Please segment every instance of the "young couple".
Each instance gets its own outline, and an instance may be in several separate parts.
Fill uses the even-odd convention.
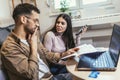
[[[72,77],[70,73],[62,73],[55,75],[51,74],[49,67],[49,62],[57,64],[59,63],[62,64],[62,61],[60,61],[61,58],[67,55],[69,55],[77,51],[78,49],[79,48],[75,48],[74,49],[75,45],[72,34],[72,30],[71,21],[68,15],[64,14],[60,15],[57,19],[54,27],[51,31],[47,33],[45,38],[44,41],[45,48],[42,44],[39,39],[39,16],[40,12],[39,9],[31,4],[25,3],[24,3],[16,6],[14,9],[12,17],[13,17],[15,23],[15,27],[11,33],[8,36],[4,42],[1,48],[1,52],[2,67],[7,75],[7,78],[10,80],[40,80],[44,79],[49,80],[72,80]],[[49,41],[53,41],[52,40],[53,37],[54,39],[53,43],[47,45],[46,43],[49,43],[47,39],[47,38],[52,39]],[[56,43],[58,45],[59,51],[56,47]],[[49,35],[52,35],[52,38],[49,37]],[[59,46],[58,44],[59,41]],[[52,44],[52,48],[51,46]]]

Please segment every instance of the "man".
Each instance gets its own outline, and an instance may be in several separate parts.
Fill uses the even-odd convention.
[[[62,57],[70,54],[73,53],[78,50],[78,48],[74,48],[69,50],[65,52],[60,55],[59,53],[53,53],[46,50],[39,41],[38,39],[39,21],[39,15],[40,11],[34,6],[30,4],[26,3],[22,4],[17,5],[13,12],[13,18],[15,22],[15,27],[14,29],[7,38],[3,44],[1,50],[1,58],[3,66],[3,67],[6,71],[10,80],[40,80],[44,78],[47,80],[71,80],[71,78],[70,74],[64,74],[66,75],[61,74],[54,76],[52,76],[47,65],[47,61],[46,60],[54,62],[60,61],[58,60]]]

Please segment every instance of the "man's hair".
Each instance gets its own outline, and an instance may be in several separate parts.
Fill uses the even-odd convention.
[[[40,12],[38,8],[31,4],[26,3],[22,3],[22,4],[17,5],[14,9],[12,16],[15,21],[20,15],[30,15],[32,11],[34,11],[38,13],[39,15]]]

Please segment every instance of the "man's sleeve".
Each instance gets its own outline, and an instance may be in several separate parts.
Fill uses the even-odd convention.
[[[3,64],[7,70],[8,70],[13,73],[17,75],[22,75],[20,76],[24,77],[28,79],[31,79],[37,75],[38,71],[38,63],[37,65],[38,61],[38,58],[34,56],[28,56],[30,57],[26,56],[23,52],[25,51],[20,51],[20,49],[18,47],[14,46],[10,46],[6,48],[1,50],[2,57],[1,57]]]
[[[56,54],[60,54],[61,53],[56,53],[48,51],[42,44],[40,41],[39,47],[41,51],[49,61],[56,63],[60,60],[60,55],[56,55]]]

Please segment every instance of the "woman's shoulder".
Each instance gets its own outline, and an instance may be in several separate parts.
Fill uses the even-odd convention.
[[[48,31],[46,34],[46,36],[55,36],[55,35],[52,31]]]

